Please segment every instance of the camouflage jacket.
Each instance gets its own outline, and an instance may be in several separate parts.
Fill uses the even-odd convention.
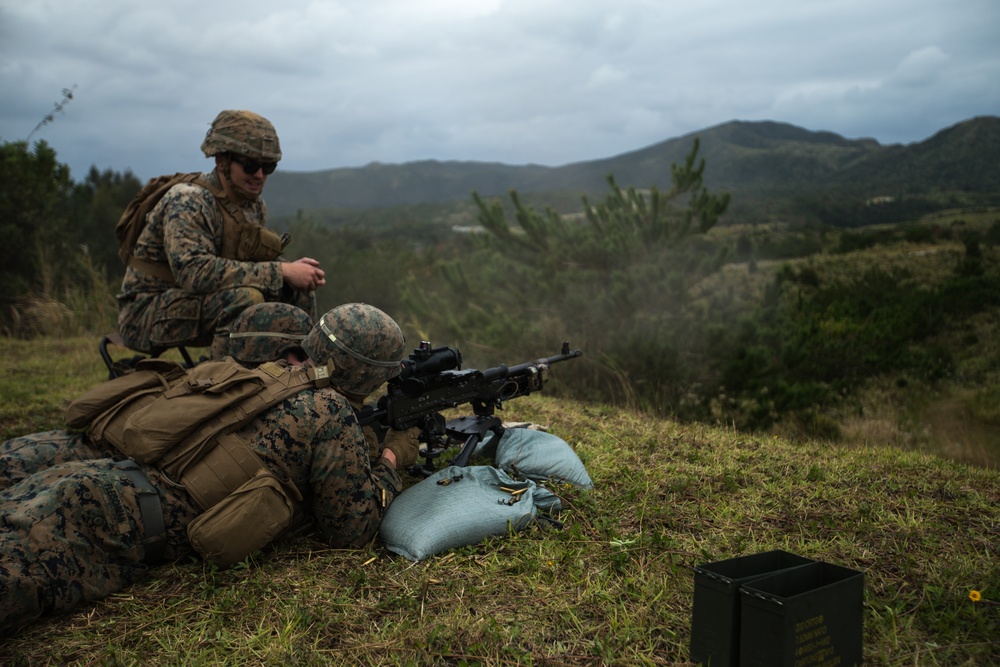
[[[346,398],[331,388],[304,391],[261,415],[238,432],[265,464],[280,478],[292,480],[304,497],[304,505],[315,520],[318,537],[332,546],[342,548],[363,546],[375,536],[385,509],[402,490],[402,482],[396,470],[381,459],[371,459],[369,447],[353,409]]]
[[[144,309],[150,297],[176,286],[192,294],[209,294],[218,290],[220,285],[258,288],[269,298],[278,299],[283,283],[280,262],[247,262],[222,258],[223,236],[223,217],[219,206],[211,192],[203,187],[193,184],[178,184],[171,188],[147,217],[147,223],[137,241],[133,253],[135,257],[156,263],[167,261],[177,285],[162,280],[129,266],[126,272],[118,298],[123,309],[133,308],[138,311]],[[258,199],[243,204],[243,213],[249,222],[266,225],[267,211],[265,201]],[[206,179],[219,184],[218,174],[214,171],[205,175]]]

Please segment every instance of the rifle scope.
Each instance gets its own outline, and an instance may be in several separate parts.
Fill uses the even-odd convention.
[[[399,381],[433,375],[443,371],[461,368],[462,357],[460,351],[447,347],[431,348],[429,341],[422,341],[420,347],[416,348],[409,357],[401,362],[401,372],[397,377]]]

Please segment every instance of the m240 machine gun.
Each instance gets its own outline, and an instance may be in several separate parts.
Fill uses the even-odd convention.
[[[381,440],[388,429],[407,430],[417,427],[421,428],[420,441],[427,444],[424,452],[425,464],[418,470],[425,475],[434,471],[433,459],[442,453],[452,439],[465,443],[451,465],[466,466],[479,443],[492,431],[498,438],[503,432],[502,422],[495,414],[505,401],[541,390],[552,364],[580,357],[583,353],[581,349],[571,350],[568,342],[563,342],[560,354],[512,366],[501,365],[483,370],[461,368],[462,359],[460,351],[447,347],[432,348],[425,340],[402,364],[401,373],[388,381],[386,394],[380,397],[374,407],[368,404],[360,413],[359,422],[363,425],[373,425]],[[446,421],[440,413],[444,410],[459,407],[466,404],[471,406],[474,414]]]

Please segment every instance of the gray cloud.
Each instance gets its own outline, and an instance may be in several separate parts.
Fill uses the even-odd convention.
[[[272,119],[279,131],[285,156],[281,168],[298,171],[426,159],[456,159],[556,165],[611,156],[734,119],[780,121],[888,143],[921,141],[941,128],[974,116],[1000,114],[1000,4],[993,0],[881,0],[767,0],[757,3],[721,0],[693,3],[627,0],[582,3],[565,0],[318,0],[291,3],[173,0],[154,4],[133,0],[0,0],[0,139],[23,140],[69,86],[77,86],[66,111],[32,137],[46,140],[81,179],[89,167],[131,169],[141,178],[208,165],[197,149],[211,119],[223,108],[250,108]]]

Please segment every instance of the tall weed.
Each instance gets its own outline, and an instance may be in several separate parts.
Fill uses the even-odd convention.
[[[118,309],[113,286],[99,267],[95,267],[87,250],[82,247],[72,254],[56,257],[51,246],[40,244],[37,250],[42,271],[40,288],[16,299],[11,306],[3,333],[10,337],[30,339],[42,336],[54,336],[71,337],[92,334],[102,334],[115,329]]]

